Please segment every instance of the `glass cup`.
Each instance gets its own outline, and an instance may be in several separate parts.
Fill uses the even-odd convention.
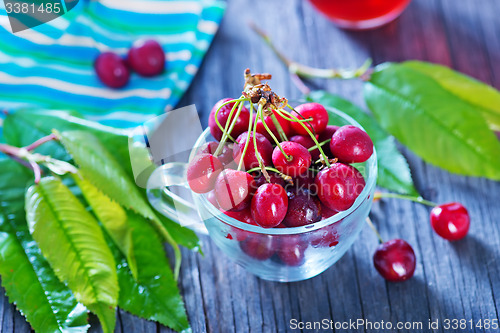
[[[273,228],[267,229],[242,222],[220,212],[208,199],[206,194],[198,194],[188,190],[186,175],[187,163],[171,162],[157,168],[150,177],[147,184],[149,201],[158,211],[184,225],[203,233],[208,232],[210,237],[226,256],[252,273],[266,280],[288,282],[304,280],[318,275],[338,261],[354,242],[364,225],[372,204],[377,175],[377,166],[376,151],[369,160],[355,165],[365,177],[366,186],[355,202],[348,210],[337,213],[331,217],[310,225],[291,228]],[[332,111],[329,116],[335,120],[335,124],[340,126],[349,124],[361,127],[355,120],[339,111]],[[190,155],[190,160],[196,155],[197,151],[205,142],[213,140],[207,128],[198,139]],[[175,186],[181,186],[180,190]]]
[[[331,19],[335,24],[342,28],[354,30],[361,30],[377,28],[394,20],[404,11],[409,4],[411,0],[309,0],[313,5],[316,8]]]

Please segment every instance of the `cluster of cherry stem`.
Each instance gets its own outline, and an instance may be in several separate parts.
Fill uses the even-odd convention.
[[[214,155],[216,157],[221,153],[226,142],[229,139],[235,142],[235,139],[230,134],[235,125],[243,107],[245,102],[250,102],[250,117],[245,145],[241,154],[237,170],[242,170],[244,158],[250,143],[250,139],[251,133],[256,156],[259,163],[259,167],[248,170],[249,174],[260,169],[268,182],[270,179],[266,170],[275,172],[285,178],[281,172],[274,168],[265,166],[259,153],[257,148],[256,131],[258,119],[260,119],[265,129],[287,160],[291,162],[292,158],[283,149],[277,137],[269,127],[265,121],[266,113],[270,116],[282,141],[289,141],[283,129],[276,116],[276,114],[287,121],[299,123],[308,134],[316,145],[308,149],[310,151],[318,149],[321,155],[320,161],[330,168],[330,161],[321,147],[330,141],[329,139],[319,143],[315,136],[314,129],[309,123],[313,118],[303,119],[299,119],[300,115],[287,102],[286,107],[297,113],[298,117],[282,108],[277,108],[272,105],[264,109],[267,102],[263,97],[258,103],[255,119],[253,119],[255,107],[250,98],[248,98],[242,95],[240,98],[231,100],[224,103],[216,110],[215,119],[217,125],[223,133],[222,137]],[[221,109],[227,105],[234,103],[230,112],[225,127],[218,121],[218,115]],[[308,123],[308,126],[303,123]]]

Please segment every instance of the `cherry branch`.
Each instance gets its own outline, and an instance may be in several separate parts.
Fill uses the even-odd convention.
[[[368,58],[363,65],[358,68],[353,70],[337,69],[326,69],[307,66],[291,60],[282,53],[273,43],[270,37],[254,23],[250,22],[249,24],[252,30],[257,33],[276,55],[287,67],[292,76],[292,78],[302,92],[306,92],[310,90],[298,79],[294,75],[305,78],[341,79],[351,79],[360,78],[368,81],[371,70],[372,60]]]
[[[23,148],[26,149],[28,151],[32,151],[40,146],[45,143],[56,139],[56,135],[53,133],[51,134],[41,138],[29,145]]]
[[[26,159],[27,154],[30,154],[24,148],[20,148],[12,146],[5,144],[0,144],[0,152],[4,153],[12,159],[33,171],[35,180],[35,184],[39,184],[41,177],[41,171],[40,167],[37,162],[32,159]]]
[[[0,151],[12,159],[33,171],[35,184],[39,183],[41,179],[42,171],[40,167],[40,163],[44,165],[53,172],[60,175],[68,173],[76,173],[77,169],[72,165],[66,162],[52,158],[53,157],[30,152],[45,143],[57,138],[56,134],[51,134],[36,141],[28,146],[21,148],[5,144],[0,144]]]

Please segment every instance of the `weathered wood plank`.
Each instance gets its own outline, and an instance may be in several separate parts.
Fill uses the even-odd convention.
[[[414,279],[401,284],[386,283],[373,268],[371,257],[378,241],[369,228],[365,228],[352,248],[338,263],[321,275],[307,281],[294,283],[276,283],[260,280],[233,263],[207,238],[203,238],[205,258],[184,249],[180,284],[193,332],[292,332],[289,320],[318,321],[326,318],[341,322],[363,318],[370,321],[420,321],[427,333],[428,319],[498,319],[500,303],[500,227],[499,182],[455,176],[424,163],[409,151],[402,148],[409,161],[419,191],[428,199],[439,202],[458,200],[466,204],[472,219],[470,235],[464,241],[449,243],[434,234],[428,222],[429,208],[403,201],[387,200],[374,204],[371,217],[385,239],[404,238],[414,247],[418,261]],[[285,50],[290,58],[312,66],[354,68],[370,56],[377,63],[410,59],[421,59],[448,65],[500,88],[500,25],[497,18],[500,6],[496,0],[483,0],[480,5],[474,0],[462,0],[459,7],[454,0],[415,0],[399,20],[381,29],[363,33],[342,31],[316,12],[307,1],[291,0],[285,5],[279,0],[253,2],[234,0],[228,2],[228,10],[212,47],[198,75],[180,105],[195,103],[205,125],[212,105],[220,98],[239,95],[242,88],[242,72],[248,66],[255,72],[270,72],[275,76],[271,83],[277,91],[293,100],[301,97],[301,92],[290,82],[286,69],[246,25],[248,18],[258,22],[268,31],[280,49]],[[362,83],[358,81],[311,80],[310,84],[339,94],[363,106]],[[171,332],[171,330],[120,311],[116,332]],[[0,320],[2,332],[28,332],[29,328],[3,295],[0,301]],[[102,331],[93,315],[91,332]],[[355,332],[378,332],[375,328]],[[482,328],[472,332],[489,332]],[[445,332],[441,326],[435,332]]]

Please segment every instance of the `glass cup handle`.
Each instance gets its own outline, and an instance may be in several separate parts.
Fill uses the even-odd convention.
[[[191,229],[201,234],[209,234],[198,213],[196,206],[193,201],[192,193],[188,185],[186,176],[187,164],[179,162],[170,162],[155,169],[147,181],[147,196],[150,203],[158,212],[180,224],[180,225]]]

